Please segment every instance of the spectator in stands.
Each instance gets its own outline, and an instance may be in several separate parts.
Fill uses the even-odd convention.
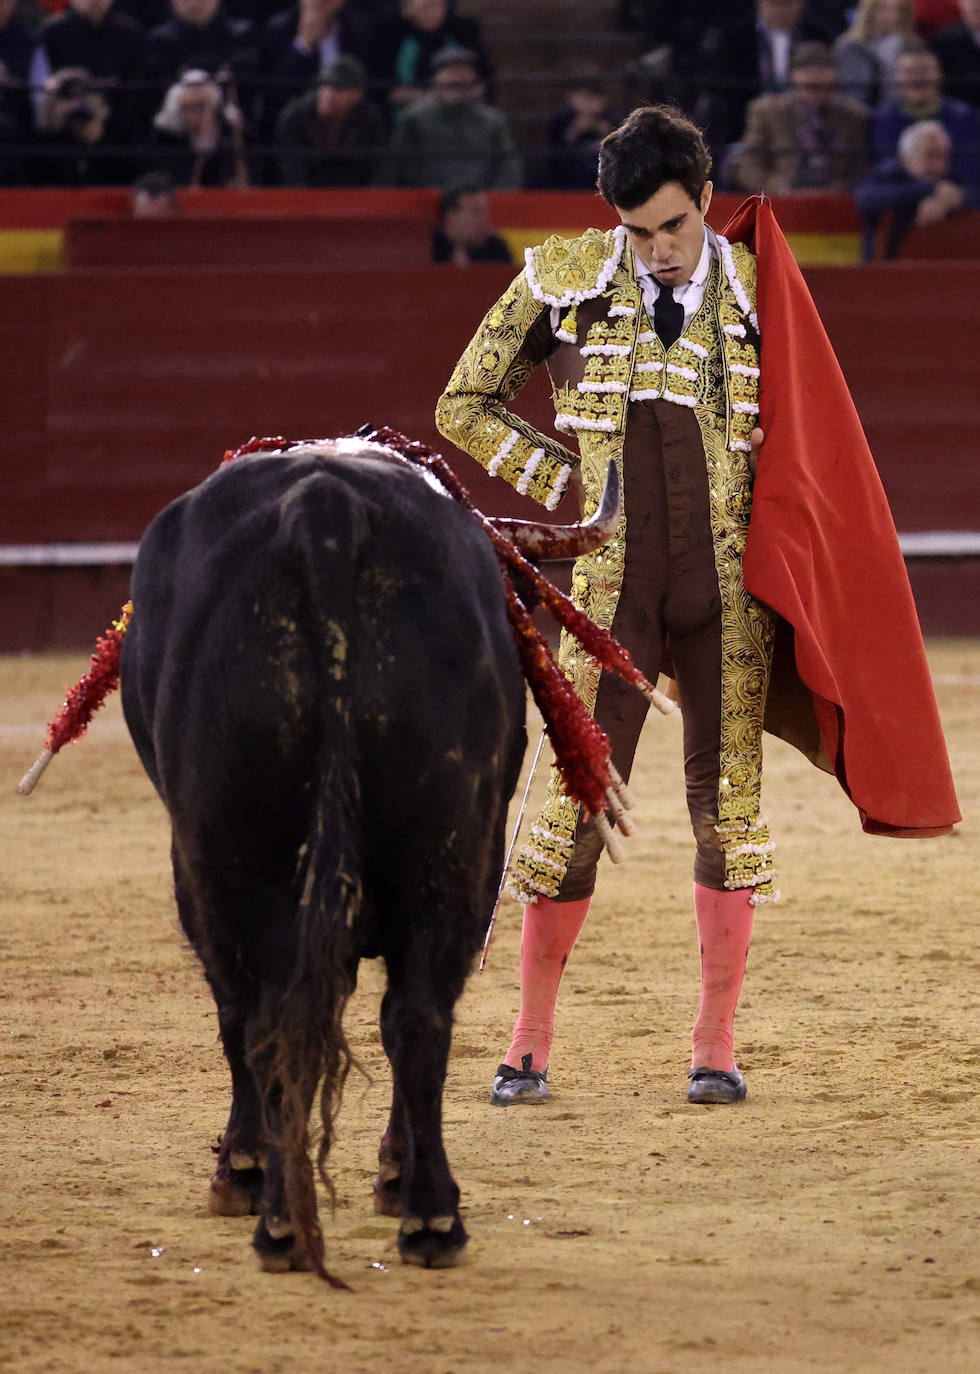
[[[951,141],[942,124],[935,120],[924,120],[908,126],[898,138],[898,156],[879,162],[857,187],[855,197],[862,228],[862,257],[867,261],[875,256],[879,227],[883,217],[891,216],[884,247],[884,257],[894,258],[911,227],[937,223],[962,208],[976,208],[980,203],[980,186],[964,186],[950,180]]]
[[[872,152],[875,163],[896,156],[899,137],[906,127],[923,119],[939,119],[950,137],[952,145],[950,171],[951,179],[960,185],[972,185],[980,180],[980,135],[977,112],[969,105],[942,95],[941,85],[942,75],[938,58],[921,44],[918,48],[908,47],[896,64],[896,97],[883,103],[872,115]]]
[[[65,67],[50,75],[41,94],[37,118],[36,153],[34,179],[38,184],[52,186],[75,186],[115,184],[128,181],[132,174],[131,162],[100,155],[106,150],[108,126],[111,114],[109,103],[96,85],[90,73],[81,68]]]
[[[434,59],[448,48],[464,50],[474,61],[478,75],[485,84],[493,78],[493,67],[485,48],[478,21],[454,15],[450,0],[401,0],[399,13],[380,23],[368,62],[370,77],[384,88],[392,105],[398,109],[425,95],[435,71]]]
[[[932,46],[940,61],[944,76],[944,89],[948,95],[980,108],[980,0],[959,0],[960,17],[957,22],[937,32],[932,39]]]
[[[717,65],[718,33],[740,19],[752,18],[755,0],[702,0],[696,5],[680,6],[673,0],[636,0],[630,22],[639,29],[643,52],[627,66],[627,75],[649,82],[647,97],[654,102],[667,101],[686,109],[709,105],[710,97],[702,91],[702,68]]]
[[[430,94],[401,111],[398,115],[378,181],[384,185],[451,187],[468,183],[484,189],[517,189],[522,183],[522,165],[505,115],[480,100],[482,90],[476,55],[451,47],[434,57]]]
[[[366,63],[371,42],[365,27],[365,8],[355,0],[300,0],[268,20],[262,34],[263,127],[270,135],[274,133],[279,116],[289,101],[307,92],[317,76],[341,55],[351,55]]]
[[[386,123],[379,109],[366,99],[367,76],[363,66],[355,57],[342,55],[334,59],[322,72],[314,89],[288,103],[279,118],[276,135],[279,152],[280,179],[284,185],[319,187],[330,186],[362,186],[370,184],[378,161],[386,142]]]
[[[894,73],[898,58],[909,41],[915,39],[913,0],[860,0],[853,22],[836,44],[838,84],[844,93],[862,101],[869,108],[873,108],[883,100],[895,94]]]
[[[829,46],[816,42],[800,44],[791,57],[791,89],[784,93],[759,97],[749,106],[745,134],[726,164],[725,179],[741,189],[781,196],[803,191],[851,193],[868,163],[868,114],[861,102],[837,93],[834,55]]]
[[[15,12],[18,0],[0,0],[0,137],[4,150],[0,163],[0,185],[20,184],[26,177],[27,168],[23,150],[31,136],[34,121],[29,94],[30,67],[35,47],[34,39]]]
[[[177,186],[172,176],[166,171],[154,171],[141,175],[131,186],[130,211],[133,218],[144,219],[166,219],[178,217],[180,213],[180,207],[177,196]]]
[[[440,200],[440,223],[433,232],[432,247],[432,262],[437,263],[450,263],[460,266],[484,262],[499,262],[512,263],[512,258],[506,241],[493,232],[488,198],[485,192],[475,186],[460,186],[445,192]]]
[[[550,118],[547,130],[547,141],[550,152],[546,185],[556,188],[593,189],[595,185],[599,142],[615,127],[615,120],[605,101],[602,91],[595,85],[585,82],[578,84],[571,89],[565,102]]]
[[[16,105],[8,106],[7,101],[8,94],[14,98],[23,93],[22,88],[9,75],[4,63],[0,60],[0,187],[19,186],[28,180],[27,142],[29,132],[16,112]]]
[[[218,83],[206,71],[192,70],[187,72],[168,90],[162,107],[154,119],[154,140],[157,151],[155,160],[159,169],[168,171],[179,185],[194,187],[247,186],[249,178],[242,134],[243,118],[237,105],[225,98]]]
[[[171,0],[172,18],[150,32],[149,38],[152,60],[159,79],[169,85],[188,70],[202,71],[234,85],[236,101],[251,122],[256,115],[257,93],[255,83],[260,64],[259,33],[248,21],[234,18],[225,12],[220,0]]]
[[[739,138],[744,128],[748,103],[760,95],[780,93],[790,84],[790,55],[801,42],[824,40],[825,30],[805,17],[803,0],[756,0],[754,11],[728,24],[706,31],[699,57],[699,85],[702,93],[696,103],[697,122],[708,127],[716,163],[720,161],[725,148]]]
[[[105,134],[105,143],[117,145],[140,141],[147,133],[152,106],[147,87],[150,71],[148,43],[143,29],[129,17],[111,12],[112,0],[70,0],[70,7],[49,20],[40,31],[30,70],[30,82],[35,93],[35,113],[39,116],[41,95],[51,74],[67,68],[84,69],[111,101],[110,122]]]

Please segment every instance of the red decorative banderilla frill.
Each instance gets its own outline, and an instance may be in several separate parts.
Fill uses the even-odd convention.
[[[97,641],[95,650],[90,659],[90,668],[74,687],[67,689],[67,697],[49,726],[44,748],[19,784],[17,791],[25,796],[31,793],[51,759],[64,745],[74,742],[84,734],[91,719],[110,693],[118,687],[121,646],[132,615],[132,602],[127,602],[120,615]]]
[[[508,615],[524,673],[544,722],[567,793],[592,813],[613,859],[622,857],[604,814],[609,809],[624,834],[633,828],[625,812],[632,804],[627,790],[611,762],[609,739],[583,705],[558,665],[513,585],[514,572],[531,585],[542,603],[604,669],[611,670],[642,692],[662,713],[670,713],[674,707],[637,669],[629,654],[610,633],[595,624],[555,587],[475,505],[465,487],[443,458],[424,445],[385,427],[369,436],[408,461],[430,470],[448,492],[478,520],[497,552],[504,580]]]

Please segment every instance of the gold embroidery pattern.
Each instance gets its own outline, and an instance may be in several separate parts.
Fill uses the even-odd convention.
[[[720,293],[719,313],[731,407],[728,440],[729,451],[749,453],[751,433],[757,422],[759,403],[759,365],[758,336],[749,318],[743,316],[732,291],[727,288]],[[738,277],[745,289],[754,311],[756,298],[756,266],[754,257],[742,244],[735,244],[732,249]]]
[[[560,774],[553,768],[550,775],[546,802],[513,869],[509,885],[511,893],[521,902],[532,900],[535,894],[556,897],[570,857],[580,809],[562,790]],[[576,560],[573,572],[571,595],[576,605],[602,628],[609,628],[615,614],[624,575],[626,539],[626,508],[615,536],[599,550]],[[622,480],[623,435],[590,433],[580,435],[586,516],[591,515],[597,506],[609,461],[618,463]],[[583,650],[576,639],[563,630],[559,648],[559,664],[590,714],[594,714],[601,670],[595,659]]]
[[[541,304],[574,305],[604,289],[615,271],[622,255],[625,238],[625,230],[602,231],[591,227],[582,236],[571,239],[556,235],[550,237],[532,250],[525,272],[530,289]]]
[[[706,455],[713,540],[722,608],[722,690],[718,833],[725,853],[726,888],[753,887],[753,903],[775,901],[770,831],[761,812],[763,716],[771,666],[775,625],[773,613],[744,590],[743,560],[752,502],[752,479],[748,461],[751,433],[757,422],[759,406],[759,364],[758,337],[750,319],[743,315],[726,276],[719,274],[713,313],[721,335],[724,364],[723,389],[728,421],[723,427],[710,409],[697,410]],[[754,311],[756,295],[756,260],[742,244],[732,246],[737,273]]]
[[[436,409],[436,423],[441,433],[491,472],[518,486],[533,456],[538,456],[524,488],[531,497],[545,505],[562,495],[576,456],[507,409],[504,403],[518,394],[533,369],[533,364],[519,356],[521,345],[544,307],[534,298],[522,273],[487,314],[461,358]]]
[[[577,342],[577,306],[573,305],[561,319],[556,336],[566,342],[573,344]]]
[[[741,568],[751,507],[751,480],[746,457],[726,452],[725,429],[710,413],[698,412],[707,463],[712,530],[722,609],[722,687],[720,771],[718,795],[718,831],[725,854],[726,888],[754,887],[753,901],[774,901],[771,837],[760,810],[762,774],[762,731],[774,636],[773,612],[746,593]]]

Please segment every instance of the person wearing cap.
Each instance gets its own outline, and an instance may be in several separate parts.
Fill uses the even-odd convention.
[[[802,190],[850,194],[868,164],[868,113],[862,102],[837,92],[835,60],[832,50],[821,42],[800,43],[790,58],[790,88],[786,92],[758,97],[748,107],[744,136],[726,161],[725,179],[740,189],[782,197]]]
[[[466,183],[480,189],[518,189],[522,184],[523,170],[506,115],[485,102],[475,54],[456,48],[446,48],[433,59],[429,94],[408,106],[398,114],[378,181],[382,185],[449,188]]]
[[[472,56],[485,89],[489,89],[493,76],[493,66],[483,41],[481,27],[476,19],[455,14],[451,0],[400,0],[396,13],[380,20],[377,26],[368,64],[369,73],[380,94],[385,95],[393,110],[401,108],[422,96],[430,84],[435,68],[435,59],[447,48],[463,49]]]
[[[276,135],[280,179],[283,185],[316,187],[337,186],[364,186],[371,182],[377,158],[385,146],[386,130],[383,115],[366,97],[367,78],[364,67],[354,56],[340,55],[322,70],[314,88],[288,103],[277,120]]]
[[[262,127],[273,142],[278,117],[289,102],[309,90],[319,74],[340,56],[353,56],[364,62],[370,45],[370,26],[364,23],[371,6],[346,0],[300,0],[267,20],[261,35]]]

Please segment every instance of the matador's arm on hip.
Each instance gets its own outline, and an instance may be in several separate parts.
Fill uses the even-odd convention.
[[[488,312],[460,360],[435,410],[436,424],[442,434],[483,465],[492,476],[500,476],[524,494],[553,510],[567,490],[569,477],[579,461],[572,452],[508,410],[505,404],[516,396],[532,372],[555,347],[548,307],[534,298],[523,272]]]

